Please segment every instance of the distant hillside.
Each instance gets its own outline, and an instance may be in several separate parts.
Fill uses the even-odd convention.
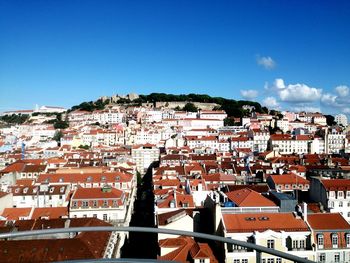
[[[158,102],[190,102],[211,103],[215,103],[219,105],[216,109],[225,110],[229,117],[241,117],[247,114],[249,112],[241,107],[245,106],[243,105],[253,106],[255,107],[255,111],[259,113],[267,113],[268,111],[267,107],[262,107],[259,103],[250,101],[228,99],[220,97],[212,97],[208,95],[202,94],[194,94],[192,93],[187,95],[183,94],[179,95],[160,93],[152,93],[148,95],[139,95],[138,98],[131,100],[127,98],[120,98],[114,103],[118,104],[134,106],[141,105],[144,103],[153,103],[154,105]],[[100,99],[94,102],[84,102],[78,105],[72,107],[71,110],[75,110],[79,109],[83,110],[92,111],[98,109],[103,109],[105,105],[110,104],[112,100],[108,97],[104,97],[104,99]]]

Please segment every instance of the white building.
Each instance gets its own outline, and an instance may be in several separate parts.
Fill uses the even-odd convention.
[[[317,214],[313,214],[307,215],[307,220],[310,227],[312,231],[312,245],[315,249],[316,255],[314,260],[321,263],[330,262],[350,262],[350,235],[349,231],[350,227],[349,223],[338,213],[321,213]]]
[[[339,125],[343,125],[341,126],[347,127],[348,123],[348,120],[346,115],[344,114],[339,114],[335,116],[335,122]]]
[[[345,149],[347,145],[346,144],[346,134],[340,132],[332,131],[331,133],[327,133],[326,136],[326,153],[331,154],[338,154],[340,151]]]
[[[16,207],[58,207],[67,206],[68,204],[67,198],[70,191],[69,185],[65,184],[58,185],[54,185],[40,184],[42,185],[30,186],[14,186],[9,189],[13,195],[13,206]]]
[[[326,210],[332,213],[339,213],[350,223],[350,179],[321,179],[314,177],[311,178],[310,195],[311,199],[315,202],[321,202],[325,209]]]
[[[314,253],[310,244],[311,232],[305,221],[299,217],[297,217],[292,213],[250,213],[228,214],[222,213],[223,232],[223,236],[228,238],[256,244],[311,260],[314,260]],[[249,263],[256,263],[256,252],[236,245],[225,244],[225,256],[226,262]],[[268,254],[262,253],[261,258],[261,262],[270,263],[282,263],[282,259]]]
[[[227,116],[226,112],[221,110],[211,110],[213,111],[206,110],[202,110],[200,111],[199,112],[199,117],[202,119],[215,119],[224,121],[223,120],[228,117]]]
[[[145,144],[143,145],[137,145],[132,147],[131,153],[133,160],[136,164],[136,168],[140,173],[144,174],[148,168],[153,162],[158,161],[159,161],[160,152],[159,148],[154,145],[150,144]]]
[[[73,218],[79,218],[94,217],[106,221],[124,222],[127,210],[127,197],[125,193],[121,190],[106,186],[108,187],[101,188],[77,188],[73,194],[71,200],[69,210],[69,216]]]

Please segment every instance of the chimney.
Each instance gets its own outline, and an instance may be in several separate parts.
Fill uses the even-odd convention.
[[[306,223],[307,221],[307,203],[305,202],[303,202],[303,218]]]

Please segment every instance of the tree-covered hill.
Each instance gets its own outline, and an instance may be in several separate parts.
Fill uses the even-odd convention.
[[[170,102],[190,102],[211,103],[215,103],[221,105],[215,109],[220,109],[226,111],[229,117],[242,117],[248,112],[242,108],[245,105],[254,106],[256,112],[261,113],[267,113],[268,109],[265,107],[263,107],[257,102],[242,100],[238,100],[228,99],[221,97],[212,97],[208,95],[204,94],[180,94],[180,95],[161,93],[152,93],[148,95],[140,95],[137,99],[133,100],[125,99],[121,99],[117,101],[118,104],[129,105],[140,105],[143,103]],[[71,110],[75,110],[79,109],[83,110],[92,111],[96,109],[103,109],[110,101],[109,99],[104,102],[100,99],[94,102],[84,102],[79,105],[73,106]]]

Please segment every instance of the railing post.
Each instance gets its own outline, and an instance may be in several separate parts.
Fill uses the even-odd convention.
[[[256,263],[261,263],[261,252],[257,250],[256,251]]]

